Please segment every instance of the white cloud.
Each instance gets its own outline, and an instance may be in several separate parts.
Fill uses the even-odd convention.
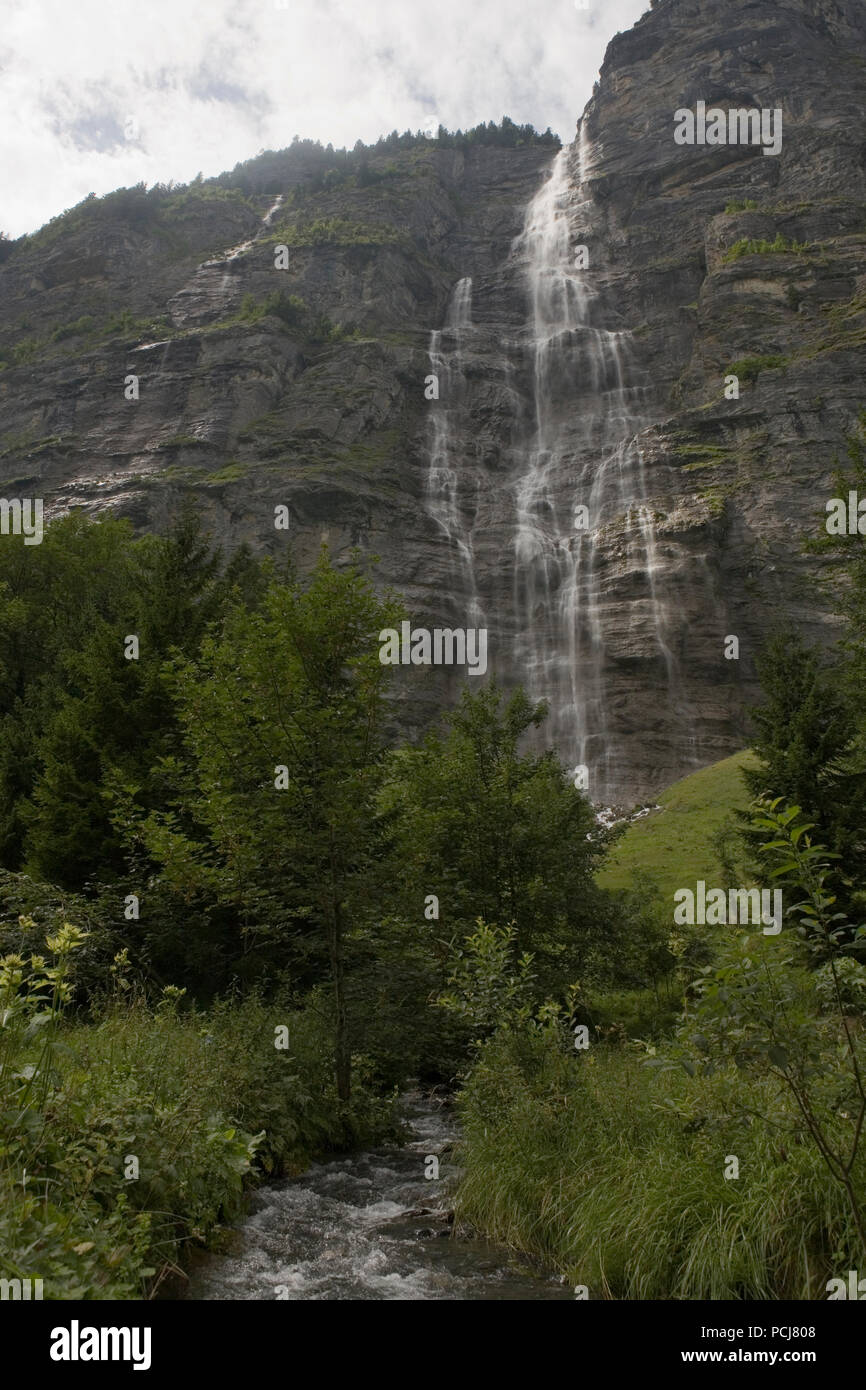
[[[551,127],[568,141],[588,97],[608,40],[643,14],[648,0],[590,0],[586,11],[564,0],[440,0],[426,7],[413,0],[285,0],[199,0],[7,0],[0,44],[0,226],[12,236],[33,229],[93,191],[102,194],[122,185],[213,175],[266,148],[283,148],[295,134],[348,147],[392,130],[421,127],[432,111],[451,129],[508,115],[516,121]]]

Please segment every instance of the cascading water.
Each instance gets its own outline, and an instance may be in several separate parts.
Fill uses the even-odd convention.
[[[667,638],[668,614],[662,601],[654,514],[647,497],[644,459],[636,437],[648,420],[641,413],[642,388],[630,381],[629,335],[592,324],[598,296],[593,287],[594,248],[585,224],[589,202],[584,187],[593,165],[593,152],[583,129],[576,150],[564,148],[556,157],[550,176],[528,208],[523,230],[512,251],[528,286],[530,309],[528,352],[532,403],[531,438],[524,452],[515,489],[515,664],[532,698],[547,698],[552,713],[544,731],[566,758],[588,769],[590,797],[605,802],[618,781],[616,750],[610,733],[608,675],[612,656],[606,640],[606,606],[614,601],[598,558],[602,536],[609,540],[615,527],[623,557],[643,592],[632,600],[631,625],[638,643],[651,636],[670,690],[676,680],[675,659]],[[578,248],[588,241],[589,267],[581,268]],[[579,175],[576,188],[570,179],[569,167],[576,154]]]
[[[181,328],[205,322],[224,312],[239,293],[241,282],[238,275],[238,263],[270,226],[273,218],[284,200],[281,193],[266,211],[256,235],[224,251],[219,256],[201,263],[196,269],[191,281],[169,299],[169,310],[173,324]]]
[[[586,768],[588,796],[598,804],[613,804],[629,793],[634,742],[646,717],[647,736],[656,748],[676,742],[688,761],[692,754],[677,659],[676,606],[670,597],[673,562],[660,534],[653,496],[641,440],[658,415],[652,384],[639,364],[630,333],[616,327],[609,275],[600,273],[605,250],[593,228],[598,214],[591,190],[599,159],[582,124],[576,145],[559,152],[500,271],[484,284],[482,320],[473,315],[473,280],[464,276],[453,289],[442,327],[430,335],[429,361],[439,394],[430,404],[425,505],[448,552],[442,575],[450,593],[460,597],[461,622],[490,628],[492,667],[507,683],[520,682],[534,700],[547,699],[550,713],[538,737],[574,768]],[[529,308],[522,323],[505,317],[524,294]],[[650,710],[632,705],[650,685],[657,695]]]
[[[435,380],[439,398],[432,401],[430,415],[430,459],[427,477],[427,505],[430,514],[440,528],[462,573],[461,580],[469,595],[469,626],[481,626],[481,619],[471,529],[465,522],[460,500],[460,473],[457,465],[456,424],[465,392],[463,360],[467,337],[472,327],[471,312],[472,280],[466,276],[457,283],[450,298],[443,328],[432,332],[429,347],[430,371]]]
[[[267,1186],[255,1196],[253,1213],[236,1232],[230,1256],[201,1255],[184,1296],[197,1300],[527,1300],[561,1301],[574,1298],[572,1289],[558,1279],[510,1268],[505,1252],[465,1233],[452,1235],[446,1203],[451,1182],[460,1173],[449,1157],[458,1133],[453,1112],[414,1092],[406,1097],[411,1130],[409,1142],[404,1148],[388,1148],[334,1157],[311,1166],[300,1178]],[[427,1181],[424,1168],[430,1155],[441,1155],[441,1182]]]

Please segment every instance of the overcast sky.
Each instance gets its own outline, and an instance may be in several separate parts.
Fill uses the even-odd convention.
[[[0,228],[13,236],[33,230],[92,191],[100,195],[120,186],[214,175],[265,148],[284,148],[295,134],[351,147],[359,138],[368,143],[393,129],[420,128],[432,116],[451,129],[507,116],[572,139],[576,120],[589,96],[609,39],[639,19],[650,0],[398,0],[0,0]]]

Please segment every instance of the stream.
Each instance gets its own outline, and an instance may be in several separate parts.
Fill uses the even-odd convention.
[[[548,1300],[574,1297],[556,1276],[538,1276],[509,1262],[508,1252],[483,1240],[452,1236],[448,1193],[458,1173],[449,1150],[460,1134],[452,1109],[440,1100],[413,1092],[404,1099],[411,1135],[405,1147],[383,1147],[314,1164],[300,1177],[265,1186],[254,1193],[251,1212],[234,1232],[226,1254],[204,1254],[192,1272],[184,1297],[197,1300]],[[434,1170],[431,1155],[439,1159],[439,1179],[425,1178],[425,1169]]]

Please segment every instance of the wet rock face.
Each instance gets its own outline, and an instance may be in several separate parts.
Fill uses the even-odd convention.
[[[273,508],[290,506],[289,544],[308,566],[323,540],[346,559],[354,548],[378,558],[377,579],[403,591],[415,625],[489,628],[489,667],[507,686],[520,681],[551,702],[550,730],[569,765],[586,765],[591,796],[628,803],[744,744],[755,652],[768,631],[788,613],[818,640],[833,635],[813,558],[802,553],[801,537],[820,528],[834,460],[866,396],[866,12],[859,0],[661,0],[632,31],[614,39],[573,145],[555,162],[550,147],[400,150],[370,159],[371,183],[345,178],[316,193],[292,186],[253,198],[199,193],[159,218],[70,219],[15,247],[0,269],[0,483],[4,496],[44,496],[48,511],[117,509],[143,528],[164,526],[190,493],[220,542],[281,550]],[[706,106],[782,110],[782,149],[676,144],[675,112]],[[472,677],[451,668],[399,670],[395,721],[417,730]],[[725,399],[725,378],[739,376],[739,398]],[[728,636],[739,637],[739,661],[725,659]],[[275,269],[277,246],[288,246],[288,270]],[[438,377],[438,399],[424,398],[429,375]],[[128,377],[138,377],[138,400],[125,397]],[[576,246],[587,246],[588,266],[575,265]]]
[[[866,11],[859,4],[816,0],[737,0],[718,9],[681,0],[664,0],[629,33],[615,39],[582,124],[595,153],[588,186],[603,303],[610,323],[625,321],[630,330],[636,372],[647,374],[650,424],[641,436],[649,495],[656,516],[657,596],[668,605],[668,644],[677,660],[681,734],[648,690],[639,659],[623,672],[623,741],[634,749],[629,764],[657,757],[656,773],[687,767],[691,753],[703,762],[730,750],[743,729],[741,709],[753,691],[753,656],[770,627],[789,614],[817,641],[833,636],[812,560],[802,554],[802,536],[817,533],[830,495],[833,458],[864,401],[864,349],[866,345]],[[675,111],[710,106],[782,110],[783,142],[778,158],[753,147],[678,146],[673,139]],[[740,637],[740,662],[724,661],[723,644],[728,633]],[[724,382],[730,372],[740,376],[740,399],[725,399]],[[648,745],[641,755],[640,717],[651,712]],[[578,172],[578,148],[571,153],[573,177]]]

